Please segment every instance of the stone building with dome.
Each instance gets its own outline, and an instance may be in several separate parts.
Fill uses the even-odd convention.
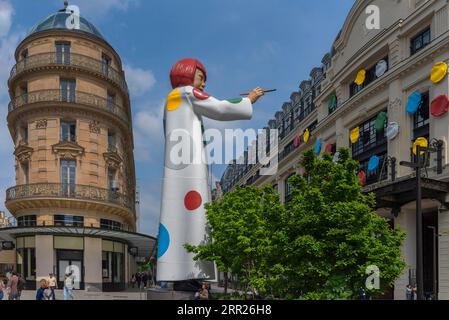
[[[12,68],[8,84],[11,99],[7,116],[8,126],[14,146],[16,184],[6,191],[6,207],[17,220],[16,226],[0,229],[0,241],[13,241],[15,245],[17,271],[24,276],[30,290],[42,278],[54,273],[61,285],[67,271],[72,269],[76,278],[75,288],[95,291],[117,291],[125,289],[136,269],[136,260],[148,259],[154,254],[155,238],[136,233],[136,182],[133,149],[132,117],[129,93],[120,57],[95,26],[82,16],[72,29],[67,21],[74,18],[66,4],[65,8],[51,15],[36,25],[18,46],[15,53],[16,65]]]

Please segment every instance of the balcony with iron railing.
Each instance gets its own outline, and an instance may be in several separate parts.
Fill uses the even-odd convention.
[[[134,196],[120,193],[116,191],[85,185],[49,183],[43,183],[39,184],[32,184],[16,186],[11,188],[6,191],[6,206],[10,212],[15,213],[17,210],[55,207],[80,209],[85,210],[94,210],[126,217],[132,220],[135,219],[135,203]]]
[[[66,67],[83,70],[88,72],[92,72],[101,77],[103,77],[119,86],[128,95],[128,89],[124,74],[123,72],[118,71],[110,66],[105,64],[100,60],[95,59],[88,56],[73,53],[67,54],[58,54],[54,52],[49,53],[43,53],[30,56],[20,61],[11,69],[9,82],[10,83],[17,77],[23,73],[35,70],[39,71],[43,68],[62,67]]]
[[[38,103],[56,103],[78,105],[83,105],[88,107],[92,107],[105,112],[114,114],[122,120],[128,123],[130,120],[125,110],[120,106],[112,102],[105,98],[88,93],[77,91],[71,92],[64,90],[54,89],[52,90],[42,90],[31,92],[15,98],[9,103],[8,108],[9,113],[19,110]]]

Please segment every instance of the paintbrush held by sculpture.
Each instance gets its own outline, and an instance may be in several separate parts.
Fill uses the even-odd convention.
[[[264,93],[268,93],[277,91],[277,89],[264,89],[264,91],[263,89]],[[240,94],[240,96],[249,96],[249,93],[242,93],[244,94]]]

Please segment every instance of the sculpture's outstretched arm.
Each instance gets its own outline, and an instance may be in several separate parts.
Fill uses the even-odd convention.
[[[195,112],[199,115],[215,120],[220,121],[248,120],[252,118],[253,110],[252,104],[249,98],[239,98],[227,100],[219,100],[211,96],[206,93],[194,88],[188,88],[187,93]]]

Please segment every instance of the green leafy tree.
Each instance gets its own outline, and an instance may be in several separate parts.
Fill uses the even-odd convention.
[[[265,282],[260,280],[267,273],[262,270],[266,265],[267,257],[275,250],[271,242],[271,237],[274,225],[270,223],[271,219],[283,210],[279,202],[279,198],[271,186],[263,189],[253,188],[239,188],[234,192],[226,194],[221,200],[206,205],[208,222],[211,229],[208,245],[196,247],[186,244],[186,249],[190,252],[195,252],[195,260],[204,260],[215,261],[219,270],[225,273],[225,290],[227,293],[227,275],[230,271],[239,278],[244,286],[264,291]]]
[[[304,292],[303,298],[342,299],[357,295],[360,289],[365,286],[365,282],[368,276],[365,272],[368,266],[375,265],[380,271],[381,289],[371,290],[370,295],[382,294],[391,287],[405,267],[401,254],[401,248],[405,235],[400,229],[393,230],[386,219],[375,213],[375,198],[373,194],[366,195],[362,193],[360,183],[356,173],[358,163],[351,159],[349,150],[342,148],[339,162],[335,165],[330,154],[325,154],[322,159],[318,159],[311,150],[304,153],[302,163],[306,171],[306,175],[296,175],[290,179],[293,187],[292,201],[287,204],[288,223],[286,227],[289,241],[287,246],[283,246],[283,263],[286,267],[284,275],[289,279],[288,292]]]
[[[312,151],[305,151],[301,165],[306,169],[307,175],[295,175],[290,181],[293,188],[291,201],[284,206],[279,203],[279,196],[271,185],[263,188],[239,188],[234,192],[226,194],[221,200],[206,205],[208,222],[211,228],[210,239],[208,245],[196,247],[186,244],[187,250],[196,254],[195,259],[215,261],[220,271],[237,275],[246,287],[255,288],[272,298],[297,299],[347,299],[356,296],[365,284],[367,267],[374,265],[380,269],[381,289],[368,292],[372,295],[381,294],[390,288],[405,267],[401,254],[401,248],[405,235],[400,229],[391,229],[387,220],[376,213],[374,195],[363,195],[356,171],[359,164],[350,158],[349,150],[342,148],[339,163],[333,163],[330,154],[325,154],[322,159],[317,159]]]

